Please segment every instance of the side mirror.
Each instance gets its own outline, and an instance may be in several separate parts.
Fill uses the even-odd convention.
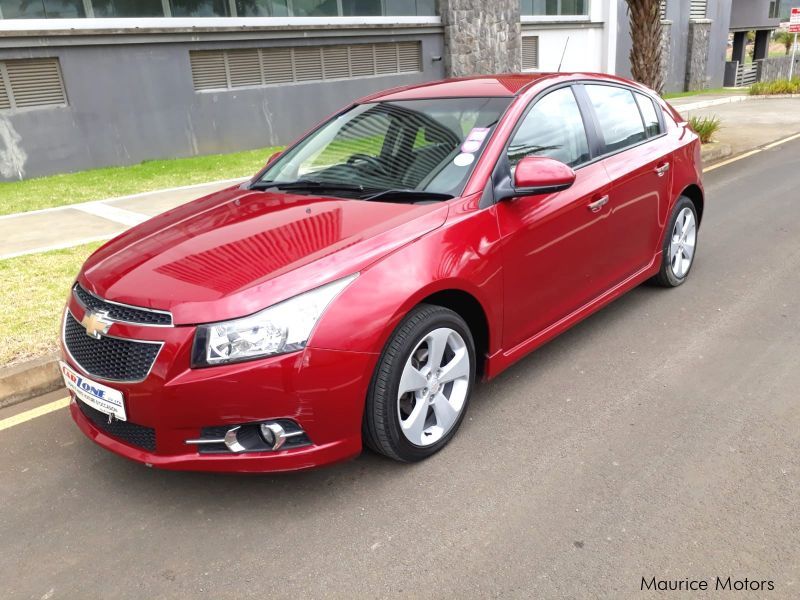
[[[567,165],[551,158],[534,156],[521,159],[514,170],[513,181],[515,196],[523,196],[553,193],[567,189],[575,183],[576,175],[574,170]]]

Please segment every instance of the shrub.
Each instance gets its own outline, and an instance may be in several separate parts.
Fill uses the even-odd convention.
[[[689,121],[689,125],[694,132],[697,133],[702,144],[705,144],[711,141],[713,136],[721,127],[721,122],[719,118],[715,116],[709,117],[691,117]]]
[[[791,80],[785,79],[781,79],[770,82],[759,82],[752,85],[749,90],[749,95],[765,95],[788,94],[795,94],[800,93],[800,77],[796,77]]]

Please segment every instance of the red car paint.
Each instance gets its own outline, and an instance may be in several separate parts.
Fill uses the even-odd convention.
[[[162,328],[114,323],[110,336],[165,342],[148,378],[137,384],[119,384],[88,376],[123,392],[130,422],[156,429],[156,452],[144,451],[112,437],[89,421],[73,401],[70,413],[83,432],[102,446],[125,457],[163,468],[226,471],[281,471],[313,467],[353,457],[361,451],[361,421],[369,382],[380,354],[396,325],[412,307],[431,298],[468,311],[486,379],[492,378],[520,358],[658,272],[666,223],[676,198],[688,192],[703,209],[699,141],[675,111],[658,98],[665,117],[665,135],[576,169],[574,183],[566,190],[483,204],[484,190],[514,128],[530,103],[551,87],[576,82],[609,82],[653,94],[632,82],[598,74],[534,74],[457,79],[386,91],[361,100],[371,101],[473,96],[507,96],[513,99],[485,147],[460,197],[428,205],[381,202],[356,202],[328,197],[254,191],[235,186],[173,209],[123,233],[91,255],[77,278],[85,289],[106,300],[172,312],[175,326]],[[357,272],[361,273],[327,308],[303,351],[245,362],[197,369],[190,368],[195,325],[245,316],[318,286]],[[202,427],[240,424],[279,418],[292,418],[304,428],[313,445],[294,449],[244,454],[200,454],[184,440],[198,436]],[[84,308],[71,296],[67,307],[79,322],[84,316]],[[587,205],[607,197],[607,203],[594,213]],[[668,161],[668,176],[659,177],[654,170]],[[82,374],[81,367],[62,351],[65,361]]]

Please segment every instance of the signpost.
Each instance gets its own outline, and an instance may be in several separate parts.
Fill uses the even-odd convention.
[[[794,66],[797,48],[797,43],[798,33],[800,33],[800,8],[794,7],[791,11],[789,30],[790,33],[794,33],[794,39],[792,49],[792,58],[790,66],[789,79],[793,79],[794,70]]]

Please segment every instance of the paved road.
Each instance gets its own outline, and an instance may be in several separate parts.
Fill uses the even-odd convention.
[[[81,436],[63,410],[0,432],[0,597],[61,599],[386,597],[443,598],[638,598],[642,576],[674,579],[728,577],[774,581],[774,591],[739,594],[755,598],[797,598],[800,594],[800,370],[798,366],[800,297],[800,140],[711,172],[707,178],[709,201],[693,278],[679,290],[637,289],[478,390],[467,422],[448,449],[425,463],[406,467],[367,453],[353,462],[314,472],[281,476],[221,476],[153,471],[106,453]],[[20,409],[0,411],[0,419]]]

